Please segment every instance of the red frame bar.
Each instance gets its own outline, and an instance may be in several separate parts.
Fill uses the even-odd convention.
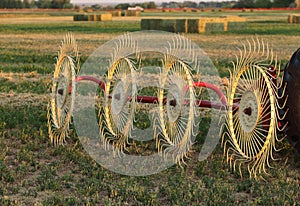
[[[86,76],[79,76],[75,78],[76,82],[85,81],[83,80],[87,81],[91,81],[97,83],[103,90],[104,91],[106,90],[105,85],[105,83],[99,79],[95,78],[96,77]]]
[[[223,109],[222,110],[227,108],[228,107],[227,102],[227,100],[225,96],[220,89],[216,86],[206,82],[194,82],[193,85],[195,87],[202,87],[210,89],[216,92],[219,97],[221,102],[213,102],[206,100],[196,100],[195,104],[199,107],[206,108]],[[97,83],[103,90],[104,91],[106,90],[105,85],[105,83],[99,79],[89,76],[79,76],[75,78],[76,82],[85,81],[91,81]],[[143,103],[148,103],[157,104],[158,102],[158,97],[148,96],[136,96],[136,101]],[[165,104],[167,103],[167,99],[165,98],[164,97],[163,102]],[[184,104],[189,104],[189,100],[185,100]],[[172,103],[171,101],[170,104],[175,105],[176,105],[176,102]],[[234,108],[238,108],[238,105],[234,105]],[[69,88],[69,92],[71,92],[71,85]],[[131,97],[129,97],[130,101]],[[187,86],[186,91],[188,88]]]
[[[216,92],[220,98],[220,101],[223,103],[221,104],[227,105],[227,100],[225,96],[220,89],[216,86],[206,82],[194,82],[193,86],[196,87],[201,87],[208,88]]]

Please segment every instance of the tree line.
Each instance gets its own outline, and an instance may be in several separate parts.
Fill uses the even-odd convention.
[[[193,1],[175,2],[176,1],[164,2],[158,5],[153,1],[146,2],[142,3],[135,3],[131,4],[129,3],[125,3],[119,4],[114,7],[117,9],[126,9],[129,7],[139,6],[145,9],[154,9],[158,7],[169,8],[278,8],[295,7],[295,0],[240,0],[236,1],[224,1],[222,2],[202,1],[198,3]],[[73,8],[73,4],[71,4],[70,0],[0,0],[0,8],[51,8],[56,9],[69,8]],[[103,8],[102,6],[98,8]]]
[[[159,5],[160,7],[165,8],[280,8],[295,7],[295,0],[239,0],[237,1],[224,1],[222,2],[202,1],[198,3],[193,1],[175,2],[177,1],[164,2]],[[145,9],[153,9],[159,7],[152,1],[149,2],[141,3],[136,4],[136,3],[131,4],[127,3],[119,4],[114,7],[117,9],[126,9],[129,7],[139,6]]]
[[[0,8],[8,8],[6,9],[15,8],[19,9],[24,8],[49,8],[58,9],[69,8],[73,8],[73,4],[70,3],[70,0],[0,0]]]

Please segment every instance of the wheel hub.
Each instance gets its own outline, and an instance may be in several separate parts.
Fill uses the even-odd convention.
[[[169,120],[169,121],[174,122],[178,119],[181,113],[181,101],[182,101],[180,93],[182,93],[176,84],[172,84],[169,88],[167,96],[167,112]]]
[[[123,107],[126,101],[126,94],[127,92],[125,91],[124,84],[122,81],[119,81],[116,85],[113,91],[112,98],[112,111],[114,115],[119,115],[122,110]]]
[[[251,132],[254,128],[256,126],[259,114],[258,107],[259,109],[257,98],[254,92],[250,91],[246,91],[243,95],[240,102],[239,109],[239,115],[240,123],[242,127],[245,132]]]
[[[60,108],[62,108],[67,97],[67,91],[66,93],[67,89],[66,88],[68,84],[66,83],[68,82],[66,78],[67,77],[61,76],[58,81],[57,86],[57,91],[56,98],[57,106]]]

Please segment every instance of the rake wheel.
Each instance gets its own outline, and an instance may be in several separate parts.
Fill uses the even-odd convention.
[[[171,154],[174,160],[179,163],[183,161],[193,142],[192,138],[194,135],[194,124],[196,116],[195,105],[195,95],[193,87],[193,81],[188,64],[170,55],[166,55],[164,65],[164,73],[162,74],[161,85],[158,94],[158,117],[157,119],[158,123],[154,128],[157,145],[160,152],[164,148],[164,153]]]
[[[51,142],[56,145],[59,144],[63,144],[69,132],[69,125],[71,120],[74,103],[75,91],[75,71],[77,66],[79,62],[78,53],[78,48],[76,42],[74,38],[71,34],[67,34],[61,44],[57,60],[53,77],[50,100],[48,106],[48,131]]]
[[[277,101],[276,94],[277,88],[275,83],[276,77],[268,66],[273,62],[267,62],[268,58],[274,59],[272,53],[263,43],[253,41],[253,47],[249,42],[249,47],[245,47],[237,61],[234,65],[234,69],[230,79],[230,84],[228,90],[228,104],[229,106],[226,119],[226,131],[223,136],[223,144],[227,155],[227,159],[235,170],[237,163],[239,166],[240,175],[242,175],[241,168],[241,163],[247,163],[250,176],[257,178],[258,173],[266,172],[266,164],[269,168],[269,158],[274,159],[271,152],[275,149],[275,145],[277,138],[276,132],[277,126]],[[228,136],[228,139],[224,141],[224,136]],[[266,55],[265,59],[262,58]]]
[[[108,76],[106,85],[105,98],[104,114],[105,124],[105,128],[110,132],[105,134],[103,132],[102,137],[105,137],[105,141],[112,142],[114,147],[121,151],[125,148],[132,128],[135,110],[135,102],[136,86],[134,81],[133,66],[129,59],[125,58],[120,60],[108,72]],[[102,132],[104,128],[103,122],[100,121],[99,124]]]
[[[107,147],[111,144],[114,150],[122,153],[128,142],[128,138],[130,137],[134,119],[136,98],[137,89],[136,86],[135,74],[136,70],[137,50],[135,42],[132,39],[130,35],[126,34],[118,38],[118,45],[116,45],[116,49],[107,72],[104,96],[104,105],[98,105],[99,111],[98,116],[100,117],[99,124],[102,141],[104,142],[104,146]],[[126,56],[122,50],[125,50]],[[119,56],[120,53],[125,56]]]
[[[286,66],[284,70],[283,82],[282,86],[279,91],[280,95],[285,94],[283,95],[287,98],[287,102],[281,101],[281,105],[284,106],[281,111],[282,115],[287,114],[282,122],[283,127],[285,125],[287,127],[283,128],[288,140],[298,153],[300,156],[300,107],[300,81],[299,83],[300,75],[300,49],[298,49],[292,56],[290,60]]]

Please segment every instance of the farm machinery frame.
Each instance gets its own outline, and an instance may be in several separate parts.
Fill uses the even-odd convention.
[[[69,127],[72,117],[72,113],[76,105],[75,96],[77,84],[81,82],[90,82],[97,85],[98,89],[94,97],[98,117],[99,136],[105,148],[112,146],[117,153],[123,153],[134,131],[134,125],[137,108],[144,104],[152,108],[153,114],[150,118],[153,135],[153,139],[160,154],[170,154],[176,163],[181,163],[190,152],[199,128],[200,108],[226,112],[222,117],[226,120],[220,127],[222,143],[228,161],[233,168],[238,168],[242,175],[241,168],[242,163],[247,164],[250,176],[256,178],[262,173],[267,173],[266,167],[270,167],[269,159],[274,159],[273,152],[277,151],[276,143],[287,137],[292,146],[300,154],[300,110],[299,106],[300,94],[299,78],[300,74],[299,50],[295,53],[285,68],[283,78],[280,77],[280,69],[272,50],[262,41],[257,39],[250,41],[240,49],[230,73],[230,77],[225,89],[220,85],[205,81],[206,76],[211,74],[211,64],[202,50],[189,40],[181,35],[150,31],[121,35],[99,49],[96,55],[92,55],[93,63],[86,64],[92,69],[88,72],[81,73],[77,43],[73,35],[68,34],[62,42],[58,56],[54,74],[50,101],[48,107],[48,130],[51,141],[55,144],[63,144],[69,133]],[[152,95],[139,94],[143,87],[154,88]],[[216,99],[206,98],[204,89],[216,94]],[[277,133],[284,133],[283,138],[279,139]]]

